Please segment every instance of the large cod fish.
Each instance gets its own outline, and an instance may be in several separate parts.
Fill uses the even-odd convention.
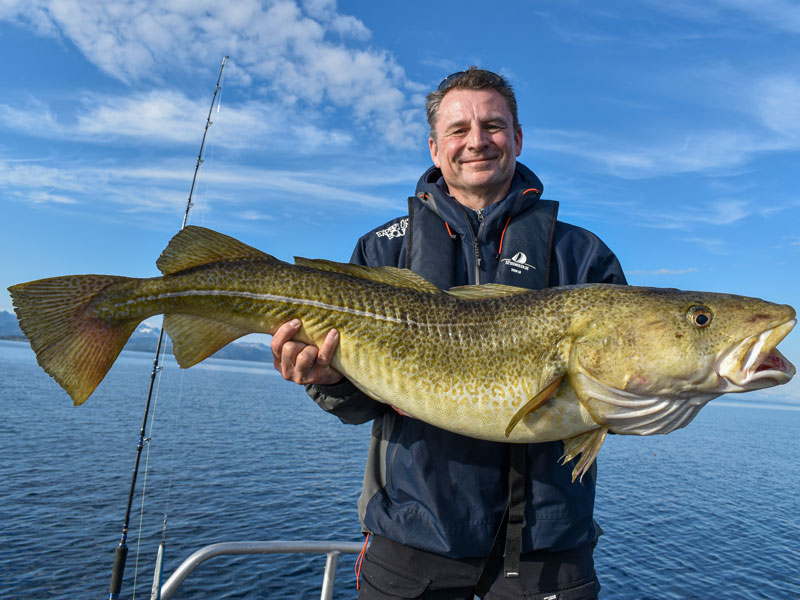
[[[340,343],[331,364],[369,396],[443,429],[485,440],[527,443],[565,440],[565,462],[579,456],[572,478],[580,477],[593,462],[608,432],[643,435],[671,432],[688,424],[708,401],[724,393],[749,391],[787,383],[796,369],[775,347],[797,323],[793,307],[734,295],[597,284],[562,287],[536,291],[493,284],[455,288],[445,293],[412,272],[395,268],[372,268],[303,258],[290,265],[230,237],[199,227],[187,227],[173,238],[156,263],[164,277],[141,279],[100,275],[77,275],[39,280],[9,287],[20,324],[42,366],[70,395],[76,405],[82,404],[100,383],[137,325],[145,318],[162,313],[180,367],[190,368],[233,340],[253,332],[273,333],[281,324],[296,317],[303,321],[298,340],[319,345],[332,327],[340,330]]]

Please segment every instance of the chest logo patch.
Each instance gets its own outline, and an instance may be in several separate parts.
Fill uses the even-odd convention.
[[[536,269],[535,266],[527,264],[527,255],[523,252],[516,252],[512,258],[500,260],[502,264],[510,268],[511,272],[518,274],[529,271],[531,269]]]

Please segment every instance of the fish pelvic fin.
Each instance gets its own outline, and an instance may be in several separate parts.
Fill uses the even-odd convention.
[[[91,302],[109,286],[133,280],[126,277],[102,275],[77,275],[45,279],[16,285],[9,288],[20,326],[36,355],[39,365],[67,391],[76,406],[84,403],[105,376],[138,324],[139,319],[115,323],[89,315],[87,309]]]
[[[572,472],[572,481],[579,479],[582,481],[583,476],[590,468],[594,462],[605,439],[609,429],[602,427],[599,428],[564,440],[564,454],[561,458],[561,464],[564,465],[578,456],[581,455]]]
[[[523,418],[537,409],[544,404],[559,387],[564,377],[564,374],[558,376],[553,380],[543,389],[535,395],[532,399],[527,402],[517,411],[509,422],[504,433],[507,439],[515,427]]]
[[[165,314],[164,319],[164,326],[165,330],[173,342],[173,353],[178,364],[183,368],[188,368],[207,358],[229,343],[253,331],[236,327],[210,319],[196,316],[177,314]]]
[[[342,263],[321,259],[311,259],[299,257],[295,257],[295,265],[323,271],[337,273],[402,288],[406,288],[424,293],[442,294],[441,290],[424,278],[410,270],[390,266],[380,267],[370,267],[346,263]]]
[[[270,255],[241,242],[234,238],[209,229],[197,226],[187,226],[173,237],[156,262],[158,269],[165,275],[171,274],[191,268],[214,262],[253,258],[279,261]]]

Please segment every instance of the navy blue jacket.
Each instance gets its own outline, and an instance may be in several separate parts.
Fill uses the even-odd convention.
[[[439,170],[431,167],[420,179],[415,196],[409,199],[409,216],[397,218],[361,237],[350,262],[372,266],[410,267],[444,290],[457,285],[492,282],[537,289],[549,286],[597,282],[625,284],[625,279],[616,257],[598,238],[586,230],[556,220],[557,203],[540,199],[543,185],[529,169],[518,163],[510,193],[502,200],[478,212],[464,207],[449,196]],[[308,386],[309,393],[321,407],[351,424],[373,420],[372,438],[358,510],[365,529],[407,545],[454,558],[484,557],[488,552],[508,500],[509,445],[464,437],[401,415],[361,393],[347,380],[332,386]],[[570,549],[591,542],[596,536],[593,514],[596,468],[591,469],[580,482],[571,483],[572,465],[561,466],[557,463],[564,450],[561,442],[527,445],[526,501],[522,551]]]

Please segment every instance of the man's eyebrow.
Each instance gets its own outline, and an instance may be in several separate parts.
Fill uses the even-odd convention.
[[[497,114],[493,115],[489,115],[479,120],[483,124],[499,123],[505,126],[509,126],[507,119],[501,114]],[[448,124],[445,129],[445,131],[449,131],[467,126],[471,123],[471,119],[462,119]]]
[[[470,121],[471,120],[465,119],[454,121],[455,122],[448,123],[445,129],[447,131],[460,128],[469,125]]]

